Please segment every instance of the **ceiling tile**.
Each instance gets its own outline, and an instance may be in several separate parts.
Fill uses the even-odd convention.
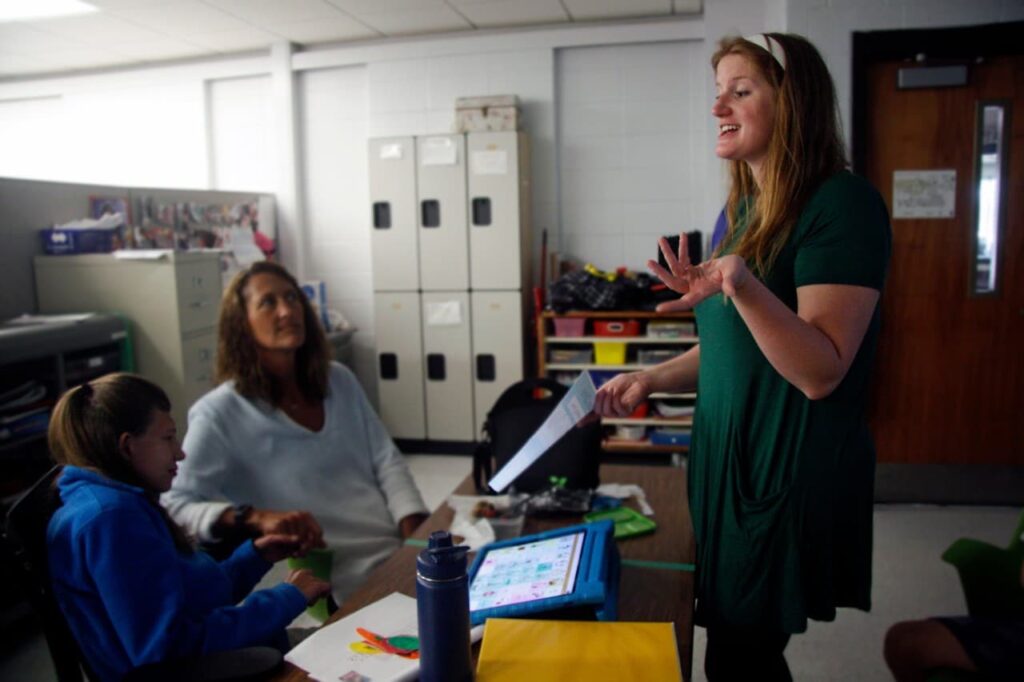
[[[471,29],[472,27],[467,21],[448,6],[443,7],[397,12],[383,12],[371,13],[357,15],[358,19],[374,29],[387,36],[410,35]]]
[[[239,30],[249,27],[249,24],[215,7],[193,0],[184,0],[179,2],[155,5],[146,5],[117,11],[116,15],[134,23],[148,27],[165,35],[184,38],[193,33],[200,33]]]
[[[188,43],[200,46],[220,53],[224,53],[245,50],[265,49],[274,43],[282,40],[282,36],[253,27],[240,30],[193,34],[188,37]]]
[[[341,9],[356,15],[379,13],[406,12],[412,12],[420,10],[431,10],[444,8],[446,4],[444,0],[326,0],[331,4]]]
[[[116,10],[156,5],[169,5],[183,2],[189,0],[83,0],[103,10]]]
[[[214,50],[183,41],[167,38],[161,40],[111,46],[110,49],[134,61],[148,61],[178,59],[212,54]]]
[[[672,9],[672,0],[561,0],[574,20],[594,20],[615,18],[671,15]]]
[[[258,26],[269,27],[280,22],[297,22],[336,17],[342,14],[337,8],[321,0],[203,0],[206,4],[216,7],[238,18]]]
[[[0,76],[6,77],[59,70],[61,67],[58,62],[50,62],[43,56],[25,56],[0,52]]]
[[[476,26],[490,28],[504,26],[519,26],[566,22],[570,20],[559,0],[449,0],[449,4]]]
[[[138,42],[150,39],[158,39],[165,36],[156,32],[107,13],[94,14],[33,22],[33,26],[37,26],[49,33],[95,46],[104,44],[122,42]]]
[[[703,8],[703,4],[702,0],[673,0],[673,9],[676,14],[698,14],[702,12]]]
[[[118,52],[107,48],[85,47],[70,48],[52,51],[45,56],[46,61],[57,65],[60,70],[78,70],[105,67],[124,63],[124,56]]]
[[[300,43],[318,43],[375,38],[382,37],[381,33],[353,19],[339,17],[334,19],[313,21],[282,23],[273,27],[274,33],[290,41]]]
[[[21,23],[12,23],[0,24],[0,44],[4,52],[23,55],[43,55],[54,50],[59,50],[69,46],[87,47],[87,43],[81,39],[69,38],[62,36]]]

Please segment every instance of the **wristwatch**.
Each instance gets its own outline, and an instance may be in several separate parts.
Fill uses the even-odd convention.
[[[238,504],[232,506],[232,529],[240,533],[246,531],[245,523],[253,508],[252,504]]]

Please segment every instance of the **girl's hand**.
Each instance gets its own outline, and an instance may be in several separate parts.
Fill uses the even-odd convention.
[[[655,261],[648,261],[648,267],[667,287],[683,295],[679,300],[660,304],[657,309],[660,312],[665,312],[690,309],[707,298],[720,292],[729,297],[735,297],[750,278],[750,272],[742,258],[730,254],[695,266],[690,263],[685,235],[680,235],[678,254],[673,254],[667,239],[663,238],[659,239],[659,247],[669,267],[665,268]]]
[[[252,541],[257,551],[263,559],[271,563],[275,563],[290,556],[303,556],[302,546],[300,538],[295,535],[272,534],[259,537]]]
[[[285,581],[286,582],[293,585],[299,589],[306,599],[307,605],[311,605],[320,598],[327,595],[330,591],[330,584],[318,578],[308,569],[297,569],[291,571]]]
[[[300,552],[303,556],[311,549],[325,547],[322,529],[310,512],[306,511],[289,511],[283,512],[260,509],[253,509],[245,524],[261,536],[272,535],[288,535],[297,537],[301,546]]]
[[[632,413],[639,403],[647,398],[652,391],[647,375],[643,372],[634,372],[617,375],[600,387],[596,394],[593,413],[601,417],[625,417]]]

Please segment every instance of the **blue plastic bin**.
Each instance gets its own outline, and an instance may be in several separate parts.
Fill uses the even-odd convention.
[[[52,228],[40,230],[40,235],[45,253],[52,255],[58,255],[112,252],[114,249],[119,227],[113,228],[81,229],[56,229]]]

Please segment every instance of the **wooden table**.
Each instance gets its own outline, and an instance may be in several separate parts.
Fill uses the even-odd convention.
[[[684,469],[666,467],[603,465],[599,473],[603,483],[633,483],[642,486],[649,504],[654,508],[658,529],[652,534],[619,541],[622,564],[619,603],[619,621],[674,622],[684,679],[689,681],[692,664],[693,569],[695,546],[686,494],[686,482]],[[328,620],[328,624],[352,613],[396,591],[415,597],[415,571],[417,554],[422,550],[431,532],[449,528],[455,513],[443,503],[400,549],[371,572],[365,583],[354,592]],[[526,517],[523,530],[524,535],[582,522],[580,517],[567,516],[555,518]],[[309,679],[301,669],[286,663],[274,680],[296,682]],[[460,494],[475,494],[470,475],[454,491]],[[637,508],[632,498],[626,505]]]

